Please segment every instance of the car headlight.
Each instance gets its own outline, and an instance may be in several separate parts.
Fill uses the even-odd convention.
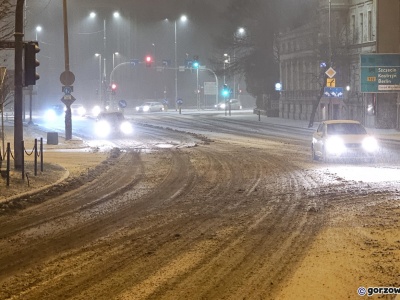
[[[87,110],[83,107],[79,107],[78,110],[78,114],[81,116],[85,115],[86,111]]]
[[[220,107],[223,109],[225,109],[226,105],[225,104],[221,104]]]
[[[111,132],[111,127],[109,123],[107,121],[101,120],[96,123],[95,130],[96,135],[100,137],[107,137]]]
[[[150,107],[150,106],[147,105],[143,107],[143,111],[145,112],[149,111]]]
[[[378,144],[377,140],[373,137],[367,137],[363,140],[362,145],[362,147],[368,152],[374,152],[378,150]]]
[[[325,148],[327,152],[335,154],[339,154],[343,153],[346,149],[344,142],[340,137],[334,136],[327,139],[325,144]]]
[[[125,121],[121,123],[120,128],[121,132],[128,135],[129,133],[130,135],[133,131],[133,128],[130,122],[126,121]]]
[[[136,107],[136,111],[139,111],[140,109],[140,107]]]
[[[46,111],[45,116],[46,120],[49,121],[54,121],[56,119],[57,115],[55,111],[56,110],[50,109]]]
[[[92,108],[92,112],[93,116],[97,117],[100,113],[101,111],[101,110],[100,106],[97,105]]]

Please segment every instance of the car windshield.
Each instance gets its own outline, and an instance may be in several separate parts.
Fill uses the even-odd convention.
[[[327,133],[331,135],[338,134],[349,135],[356,134],[367,134],[366,130],[365,129],[361,124],[353,123],[336,123],[334,124],[328,124],[327,127]]]

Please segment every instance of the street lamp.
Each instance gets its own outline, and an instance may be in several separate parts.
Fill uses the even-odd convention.
[[[38,41],[38,33],[42,31],[42,27],[40,25],[36,27],[35,32],[35,40]]]
[[[175,55],[175,107],[177,111],[177,104],[176,100],[178,99],[178,93],[177,89],[178,83],[178,75],[177,56],[177,20],[175,20],[174,25],[174,33],[175,47],[174,51]],[[187,17],[184,15],[183,14],[180,18],[181,23],[182,22],[186,22],[187,21]]]
[[[119,56],[119,52],[114,52],[113,54],[113,58],[112,62],[113,64],[112,65],[114,70],[115,66],[115,56]]]
[[[95,56],[99,58],[99,88],[98,93],[100,96],[100,104],[104,106],[103,103],[102,94],[102,58],[101,60],[102,55],[98,53],[96,53]]]
[[[233,62],[236,69],[236,48],[238,43],[238,39],[240,41],[245,35],[246,31],[243,27],[239,27],[237,30],[237,31],[234,36],[234,40],[233,57]],[[233,77],[233,97],[235,100],[236,96],[236,72],[234,72]]]
[[[101,57],[104,57],[103,58],[103,76],[100,81],[101,87],[102,87],[102,82],[106,83],[107,82],[106,63],[107,48],[106,37],[106,19],[103,19],[103,47],[102,56],[100,54],[98,55],[100,58],[100,65],[101,63]],[[113,13],[113,17],[116,19],[120,18],[120,14],[117,10]],[[92,20],[93,19],[96,17],[96,13],[94,12],[90,12],[89,16]],[[101,94],[101,100],[103,99],[102,94],[103,89],[102,89],[99,91]],[[113,57],[114,59],[114,55],[113,53]],[[106,106],[103,104],[102,102],[103,106]]]
[[[229,64],[230,62],[230,56],[228,54],[224,53],[224,85],[226,82],[226,76],[225,74],[226,64]]]

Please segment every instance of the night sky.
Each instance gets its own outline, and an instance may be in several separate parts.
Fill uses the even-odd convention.
[[[228,1],[189,0],[169,1],[164,0],[140,1],[97,1],[67,0],[68,10],[70,69],[75,75],[74,95],[78,102],[89,106],[97,102],[99,98],[98,91],[100,74],[99,67],[99,59],[94,53],[101,53],[106,59],[106,72],[108,81],[112,69],[113,53],[118,51],[118,56],[114,54],[114,65],[135,59],[143,62],[146,55],[151,55],[155,60],[155,65],[161,65],[162,60],[170,60],[173,68],[174,60],[174,23],[177,19],[177,66],[183,65],[185,60],[198,55],[202,65],[209,65],[208,57],[217,55],[211,39],[222,30],[221,12],[226,8]],[[25,40],[35,40],[35,29],[38,24],[42,27],[42,31],[37,33],[41,50],[38,56],[41,64],[38,69],[41,79],[37,82],[38,94],[36,105],[41,106],[58,103],[62,96],[59,77],[64,68],[64,50],[62,1],[39,0],[33,1],[27,1],[25,36]],[[170,99],[174,98],[174,70],[160,71],[151,68],[147,68],[142,64],[134,68],[129,65],[121,67],[113,74],[118,87],[117,97],[132,102],[139,102],[145,99],[161,99],[165,96]],[[178,74],[179,81],[178,86],[180,96],[188,103],[196,98],[194,91],[196,87],[196,72],[185,71]],[[205,72],[199,72],[199,85],[206,81],[215,81],[214,76]],[[180,23],[179,18],[183,13],[189,18],[185,24]],[[120,20],[115,20],[112,15],[115,10],[120,12]],[[106,46],[104,50],[104,20],[106,25]],[[90,19],[89,14],[93,10],[97,14],[95,19]]]

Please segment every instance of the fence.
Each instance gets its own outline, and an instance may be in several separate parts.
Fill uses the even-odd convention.
[[[40,156],[40,169],[43,173],[43,138],[40,138],[40,142],[39,151],[38,150],[38,139],[35,139],[33,148],[29,153],[25,148],[24,141],[21,141],[21,147],[23,155],[22,158],[22,165],[21,172],[22,180],[25,180],[25,175],[29,183],[29,179],[25,171],[25,155],[29,156],[34,155],[34,175],[37,176],[38,163],[38,159]],[[8,141],[7,146],[5,153],[0,153],[0,164],[1,162],[0,169],[5,158],[6,160],[6,170],[0,170],[1,176],[6,179],[6,185],[9,186],[10,182],[10,165],[11,159],[15,159],[11,150],[11,145]]]

